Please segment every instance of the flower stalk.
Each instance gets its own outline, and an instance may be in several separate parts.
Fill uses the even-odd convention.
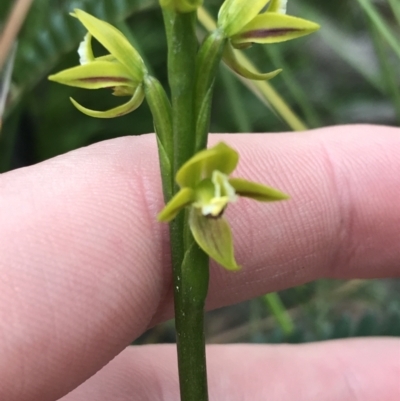
[[[180,213],[170,224],[170,237],[172,258],[176,331],[177,341],[178,363],[181,401],[208,401],[208,394],[205,349],[204,318],[204,307],[208,289],[209,273],[209,259],[206,253],[201,250],[188,229],[188,213]],[[171,94],[174,157],[173,172],[173,177],[179,169],[195,152],[196,121],[194,105],[196,58],[198,44],[195,32],[196,13],[193,11],[184,13],[168,8],[163,8],[163,12],[168,44],[168,75]],[[179,187],[175,185],[174,194],[178,191]]]
[[[236,50],[249,47],[254,43],[273,43],[288,40],[308,34],[319,27],[314,23],[286,15],[286,0],[226,0],[221,7],[216,29],[207,36],[199,48],[195,30],[196,12],[203,0],[161,0],[168,46],[168,77],[171,95],[171,101],[158,80],[150,75],[141,56],[122,33],[111,25],[81,10],[75,10],[72,15],[80,21],[88,31],[79,47],[80,65],[52,75],[49,79],[63,84],[92,90],[111,89],[114,96],[130,96],[130,101],[106,111],[89,110],[71,98],[72,104],[80,111],[92,117],[103,118],[118,117],[134,110],[146,99],[152,113],[157,140],[165,204],[157,220],[170,223],[170,230],[178,359],[181,401],[208,401],[204,324],[204,308],[208,290],[210,257],[227,270],[241,269],[235,258],[232,233],[228,221],[222,216],[228,205],[242,196],[264,202],[278,201],[289,198],[284,193],[262,184],[231,176],[239,161],[239,154],[224,142],[206,150],[214,83],[221,59],[240,76],[255,80],[272,79],[280,70],[264,73],[253,71],[241,62]],[[109,53],[99,57],[94,56],[91,42],[94,37]]]

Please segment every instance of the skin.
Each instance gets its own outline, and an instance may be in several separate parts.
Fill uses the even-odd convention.
[[[72,152],[34,166],[0,175],[0,400],[31,401],[179,400],[175,348],[171,345],[154,345],[125,348],[148,328],[172,316],[171,272],[169,263],[167,226],[156,222],[154,218],[163,205],[154,135],[110,140]],[[241,160],[236,176],[256,180],[280,189],[291,195],[290,201],[266,204],[243,199],[228,207],[227,214],[234,233],[237,259],[244,269],[234,274],[212,264],[208,308],[220,307],[320,278],[357,278],[398,277],[400,273],[400,129],[372,126],[344,126],[294,134],[262,135],[211,135],[211,142],[225,141],[240,152]],[[398,401],[400,397],[400,340],[392,338],[342,340],[304,345],[215,345],[208,348],[210,401],[290,401]]]

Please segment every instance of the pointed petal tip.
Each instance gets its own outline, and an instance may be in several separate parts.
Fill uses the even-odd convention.
[[[140,106],[144,98],[144,92],[142,87],[138,87],[135,93],[129,101],[121,105],[111,109],[104,111],[100,111],[89,109],[81,105],[70,96],[70,100],[75,107],[84,114],[96,118],[113,118],[122,116],[127,114],[133,111]]]
[[[273,78],[279,74],[283,69],[278,69],[274,71],[267,73],[260,73],[257,71],[253,71],[248,68],[243,62],[239,61],[239,59],[236,55],[236,51],[234,50],[232,45],[228,43],[225,47],[223,57],[223,61],[235,72],[241,76],[248,79],[253,80],[258,80],[260,81],[265,80],[269,80]]]

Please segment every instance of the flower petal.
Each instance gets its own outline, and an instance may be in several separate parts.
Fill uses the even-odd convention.
[[[54,75],[49,76],[48,79],[66,85],[88,89],[96,89],[113,87],[118,86],[136,86],[137,84],[133,82],[130,73],[122,64],[108,61],[96,61],[64,70]]]
[[[243,65],[239,62],[240,61],[236,58],[235,51],[231,45],[227,44],[224,50],[223,61],[234,71],[238,74],[248,79],[255,80],[269,80],[273,78],[280,73],[283,69],[278,69],[268,73],[259,73],[255,71],[252,71],[248,69]]]
[[[129,113],[133,111],[140,106],[144,98],[144,91],[141,85],[137,87],[137,88],[132,98],[126,103],[106,111],[97,111],[86,108],[82,106],[78,103],[72,98],[70,98],[71,101],[76,108],[83,113],[89,116],[97,118],[112,118],[122,116]]]
[[[271,0],[271,2],[268,8],[267,12],[275,12],[283,14],[286,14],[287,8],[287,0]]]
[[[189,188],[182,188],[168,203],[157,216],[158,221],[167,222],[173,220],[180,211],[187,206],[194,202],[195,198],[194,191]]]
[[[197,243],[203,250],[206,253],[219,264],[229,270],[239,270],[240,268],[235,259],[234,254],[232,234],[229,225],[225,219],[221,217],[217,218],[204,217],[199,211],[194,208],[191,208],[189,218],[189,223],[192,234]]]
[[[92,35],[88,32],[84,37],[84,38],[80,43],[78,48],[78,52],[80,59],[80,64],[83,65],[93,61],[95,60],[92,49],[91,42]]]
[[[307,35],[319,29],[319,25],[313,22],[299,18],[278,13],[266,12],[256,17],[248,24],[236,35],[231,38],[232,46],[241,45],[245,43],[273,43],[286,41]]]
[[[256,17],[269,1],[270,0],[226,0],[221,7],[218,16],[218,27],[222,29],[226,37],[230,37],[238,32],[255,17]]]
[[[259,183],[254,182],[239,178],[229,178],[229,183],[235,190],[238,195],[260,201],[268,202],[269,201],[275,201],[284,200],[289,198],[289,196],[278,190],[264,185]]]
[[[100,20],[81,10],[75,9],[73,15],[82,23],[92,36],[98,40],[112,55],[130,71],[133,78],[139,82],[141,82],[146,70],[142,59],[139,54],[120,31],[110,24],[104,21]]]
[[[176,175],[176,182],[182,187],[189,187],[194,188],[198,182],[205,178],[211,178],[213,171],[216,170],[228,175],[236,168],[239,158],[238,153],[223,142],[222,142],[213,147],[199,152],[186,162],[179,170]]]

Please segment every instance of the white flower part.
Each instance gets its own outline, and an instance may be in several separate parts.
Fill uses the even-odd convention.
[[[215,187],[215,192],[214,197],[217,198],[223,197],[227,197],[229,202],[236,202],[237,198],[235,190],[229,182],[228,176],[224,174],[217,170],[213,171],[211,179]]]
[[[216,217],[220,216],[226,207],[229,202],[227,197],[222,197],[218,198],[214,198],[207,204],[201,206],[201,212],[203,216],[209,216]]]
[[[280,1],[279,10],[277,12],[281,14],[286,14],[287,10],[287,0],[282,0]]]
[[[223,212],[229,203],[237,201],[237,196],[235,190],[229,182],[228,176],[224,174],[217,170],[215,170],[212,174],[211,180],[214,185],[214,195],[211,200],[207,203],[201,205],[201,213],[205,216],[219,217]]]
[[[84,38],[80,43],[78,48],[79,60],[81,65],[87,64],[93,61],[95,59],[94,58],[91,46],[91,35],[92,34],[88,33],[84,36]]]

